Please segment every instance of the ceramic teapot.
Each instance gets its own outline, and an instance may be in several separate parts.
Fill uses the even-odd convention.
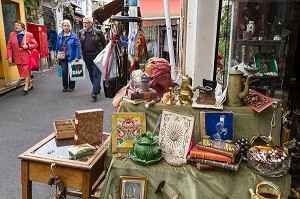
[[[244,90],[242,90],[243,88],[243,74],[241,71],[237,70],[232,70],[234,71],[229,72],[228,87],[227,91],[226,104],[229,106],[237,107],[239,106],[243,106],[244,104],[243,100],[249,93],[249,82],[252,76],[252,75],[247,76],[245,83]]]
[[[276,185],[269,181],[263,181],[257,185],[255,193],[254,193],[253,189],[250,188],[249,191],[251,195],[250,199],[283,199],[282,196],[281,192],[280,192],[278,187]]]
[[[162,150],[158,144],[159,137],[155,135],[149,131],[147,131],[147,132],[141,135],[137,135],[134,140],[133,143],[133,149],[138,158],[141,160],[149,161],[157,159],[157,158],[162,156]]]

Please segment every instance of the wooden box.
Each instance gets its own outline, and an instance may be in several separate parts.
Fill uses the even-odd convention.
[[[70,120],[70,119],[68,120],[58,120],[54,121],[54,130],[56,135],[56,139],[63,139],[70,138],[74,138],[75,131],[74,124],[74,120]]]

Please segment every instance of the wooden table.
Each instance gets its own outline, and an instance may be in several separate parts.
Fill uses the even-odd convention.
[[[90,196],[98,187],[105,178],[104,165],[104,160],[111,134],[103,133],[102,145],[95,151],[94,155],[84,161],[73,160],[69,160],[68,155],[68,148],[73,145],[73,140],[55,140],[55,134],[53,133],[37,144],[19,156],[21,160],[22,191],[22,199],[32,199],[32,182],[48,183],[51,172],[51,164],[55,162],[56,168],[56,172],[59,177],[67,188],[81,189],[81,192],[71,191],[66,189],[65,195],[70,195],[80,197],[84,199],[95,198],[95,196]]]

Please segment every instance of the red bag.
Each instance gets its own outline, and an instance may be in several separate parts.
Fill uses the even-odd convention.
[[[39,71],[39,58],[40,54],[36,49],[32,49],[34,50],[31,50],[29,58],[29,64],[30,70],[35,71]]]

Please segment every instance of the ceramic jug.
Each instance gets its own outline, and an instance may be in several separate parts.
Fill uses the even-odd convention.
[[[247,78],[245,82],[244,91],[243,88],[243,74],[241,71],[237,70],[232,70],[234,71],[229,72],[228,85],[226,101],[226,104],[229,106],[237,107],[239,106],[243,106],[244,104],[243,100],[249,93],[249,82],[252,76],[252,75],[247,76]]]

